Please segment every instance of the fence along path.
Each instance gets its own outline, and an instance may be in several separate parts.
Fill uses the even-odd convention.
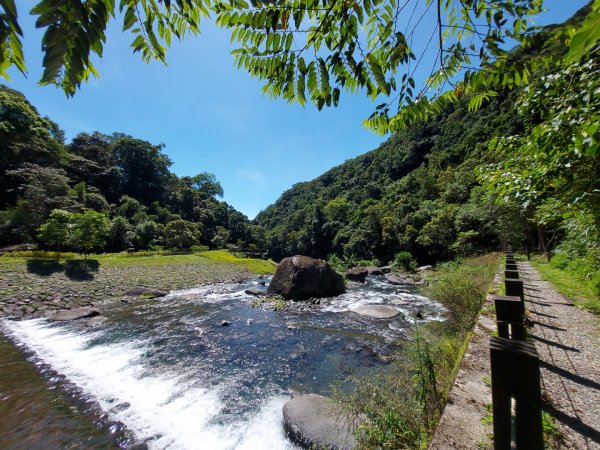
[[[535,346],[540,359],[540,367],[542,394],[544,398],[543,407],[557,422],[565,437],[565,441],[560,448],[583,450],[600,449],[600,327],[598,317],[576,307],[570,299],[554,290],[549,283],[541,279],[537,271],[528,262],[518,262],[518,271],[523,282],[527,315],[533,325],[528,334],[528,338]]]

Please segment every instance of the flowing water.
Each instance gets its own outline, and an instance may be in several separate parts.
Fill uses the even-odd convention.
[[[395,342],[405,337],[417,311],[421,312],[426,320],[440,320],[442,307],[420,295],[408,286],[392,286],[382,277],[369,277],[366,285],[350,287],[345,295],[322,301],[308,310],[276,311],[251,306],[256,299],[243,291],[251,287],[265,289],[258,278],[239,284],[222,284],[175,292],[156,300],[139,300],[129,304],[115,303],[104,311],[109,320],[99,328],[87,329],[83,321],[55,323],[42,319],[17,322],[3,321],[0,328],[11,341],[25,350],[29,356],[46,374],[46,390],[63,386],[79,403],[71,406],[72,416],[31,422],[29,431],[43,435],[64,422],[63,435],[72,435],[72,448],[122,446],[145,442],[151,449],[289,449],[296,448],[285,438],[281,424],[281,407],[295,393],[329,393],[331,384],[350,374],[368,370],[384,363]],[[356,314],[351,310],[368,303],[396,305],[403,313],[390,320],[378,320]],[[36,402],[39,394],[31,393],[19,392],[19,408],[26,402]],[[11,402],[0,402],[0,406],[11,408]]]

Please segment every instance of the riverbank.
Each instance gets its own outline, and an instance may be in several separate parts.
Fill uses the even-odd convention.
[[[139,255],[116,254],[93,255],[86,259],[69,255],[60,261],[45,254],[38,255],[34,253],[0,257],[0,316],[22,319],[48,316],[60,310],[86,306],[101,307],[108,302],[121,301],[128,290],[136,286],[141,286],[169,291],[217,283],[239,281],[254,275],[272,273],[276,266],[272,262],[247,258],[238,258],[223,250],[193,254],[171,255]]]
[[[268,261],[234,257],[226,251],[212,251],[198,254],[172,255],[142,255],[108,254],[84,259],[72,254],[59,260],[48,254],[24,254],[0,257],[0,318],[27,319],[51,315],[60,310],[84,306],[102,307],[112,303],[128,302],[124,295],[131,287],[140,286],[168,290],[184,289],[207,284],[239,281],[254,276],[273,272],[276,265]],[[69,446],[115,448],[127,446],[127,436],[121,436],[118,430],[121,426],[107,420],[105,414],[82,402],[77,395],[68,394],[74,388],[61,377],[36,361],[30,353],[8,341],[0,334],[0,408],[2,412],[0,423],[0,448],[64,448]]]
[[[347,374],[364,372],[387,364],[389,355],[404,339],[415,318],[424,323],[441,321],[443,310],[440,305],[418,294],[416,285],[393,283],[383,276],[369,276],[366,283],[348,283],[346,294],[312,303],[310,309],[301,311],[297,308],[255,308],[256,297],[247,291],[265,290],[270,279],[253,276],[240,283],[222,283],[173,292],[162,300],[145,299],[118,301],[100,308],[108,320],[100,327],[87,329],[85,321],[51,322],[44,320],[3,321],[5,330],[12,341],[32,354],[31,362],[47,365],[82,391],[78,398],[93,400],[114,423],[121,423],[135,438],[122,447],[140,442],[155,448],[195,448],[198,441],[205,442],[208,449],[263,448],[268,441],[278,448],[295,448],[286,437],[281,426],[281,407],[290,397],[308,392],[329,395],[329,385]],[[385,304],[399,312],[394,318],[378,319],[358,313],[359,307]],[[111,268],[110,264],[100,264],[99,272]]]
[[[365,419],[360,429],[360,449],[399,448],[426,448],[431,440],[450,394],[471,335],[500,264],[498,255],[492,254],[475,258],[443,264],[428,274],[429,285],[422,292],[433,300],[440,302],[445,308],[444,321],[419,324],[415,321],[409,333],[408,345],[401,346],[388,366],[352,380],[356,387],[350,396],[342,391],[337,394],[338,401],[350,412]]]

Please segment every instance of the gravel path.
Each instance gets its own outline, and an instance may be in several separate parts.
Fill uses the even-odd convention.
[[[576,307],[570,299],[552,288],[547,281],[542,280],[536,269],[526,262],[518,262],[519,272],[524,281],[526,303],[529,317],[533,323],[530,337],[535,344],[541,360],[542,389],[547,400],[546,411],[553,416],[564,434],[565,440],[558,448],[583,450],[592,449],[600,449],[600,328],[597,317]]]

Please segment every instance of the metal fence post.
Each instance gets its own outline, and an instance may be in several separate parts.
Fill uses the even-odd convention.
[[[519,279],[509,278],[505,278],[505,294],[508,296],[516,296],[521,299],[523,316],[525,315],[524,294],[523,281]]]
[[[511,398],[515,398],[516,408],[516,450],[543,450],[544,446],[541,413],[541,393],[539,363],[539,358],[534,346],[530,342],[508,339],[500,337],[490,337],[490,350],[492,385],[494,440],[495,450],[510,450],[512,446],[512,438],[511,427],[512,421]]]
[[[503,296],[497,295],[492,297],[495,305],[498,332],[498,336],[505,338],[524,340],[526,339],[526,332],[523,322],[524,318],[521,300],[518,296]]]

